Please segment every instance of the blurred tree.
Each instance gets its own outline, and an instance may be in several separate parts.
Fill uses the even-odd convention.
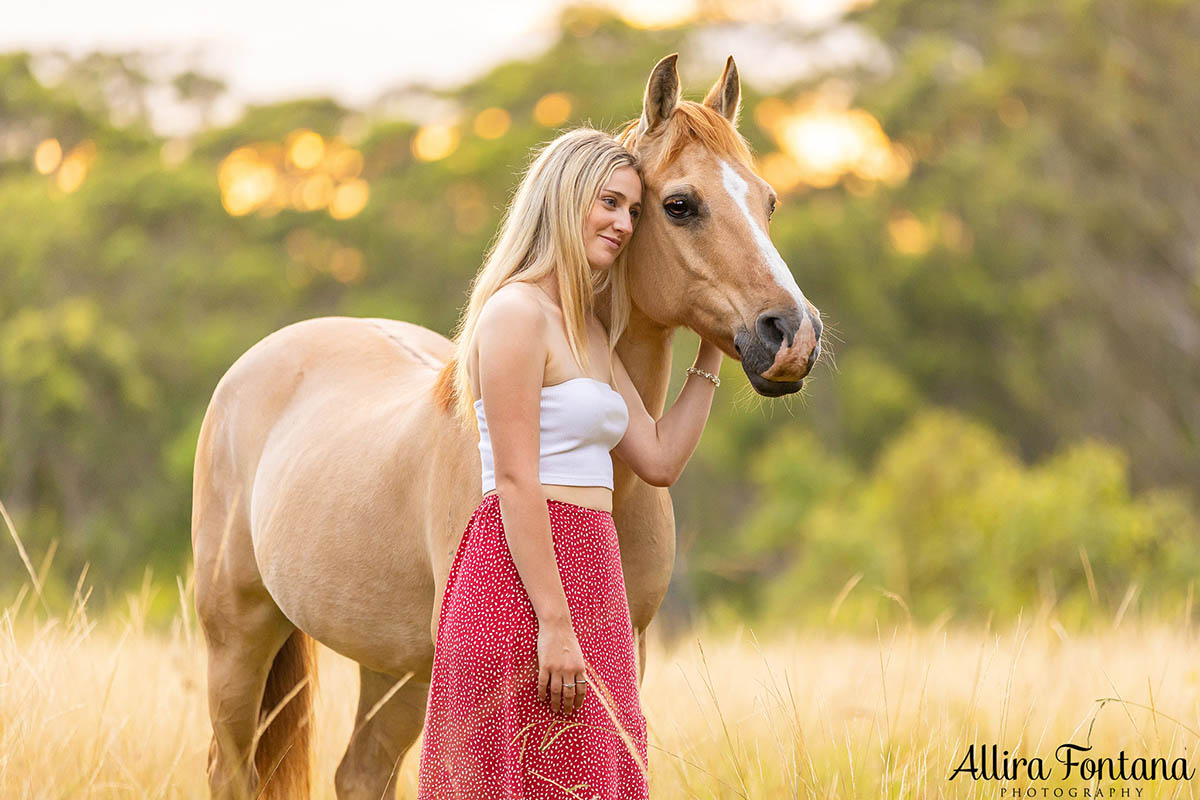
[[[227,84],[223,81],[193,70],[188,70],[172,78],[171,82],[180,100],[186,104],[193,104],[198,107],[202,128],[210,127],[213,108],[218,99],[227,91]]]
[[[824,91],[868,113],[913,162],[907,180],[891,183],[856,178],[788,188],[771,236],[827,322],[831,349],[800,397],[768,402],[747,393],[735,363],[724,366],[735,395],[720,393],[701,447],[673,493],[682,540],[674,599],[780,613],[790,603],[825,603],[853,575],[906,596],[919,614],[1014,609],[1052,591],[1064,604],[1080,603],[1076,546],[1087,547],[1105,603],[1130,575],[1154,575],[1163,593],[1177,592],[1194,562],[1195,519],[1176,495],[1134,489],[1200,479],[1200,302],[1197,180],[1197,11],[1191,4],[1146,0],[1037,5],[1011,0],[981,6],[907,1],[875,5],[854,14],[891,52],[890,69],[840,67],[764,96],[744,65],[742,130],[764,160],[789,153],[772,115],[801,115],[799,101]],[[93,54],[67,64],[54,87],[38,82],[27,53],[0,54],[0,490],[36,557],[59,539],[55,576],[62,592],[89,561],[93,580],[114,589],[140,577],[147,561],[168,575],[187,561],[192,458],[198,426],[213,386],[236,357],[265,334],[292,321],[323,314],[388,315],[450,333],[469,285],[532,147],[577,124],[613,129],[638,114],[647,70],[667,52],[708,53],[717,33],[759,37],[791,29],[743,22],[728,4],[708,3],[703,14],[721,24],[643,31],[596,7],[565,10],[559,39],[544,53],[504,64],[456,90],[401,86],[361,113],[321,97],[251,107],[231,126],[199,130],[182,148],[148,129],[146,99],[157,86],[135,54]],[[222,164],[242,148],[261,156],[272,199],[235,216],[223,207]],[[225,90],[220,81],[191,70],[164,82],[205,115]],[[328,211],[332,173],[362,183],[363,204],[337,218]],[[965,599],[960,570],[971,553],[986,554],[982,599]],[[724,65],[716,56],[699,72],[684,64],[685,96],[698,100]],[[978,423],[929,422],[929,405],[959,408]],[[20,564],[3,559],[0,586],[20,580]],[[677,363],[695,355],[694,336],[675,341]],[[305,131],[311,152],[298,165],[289,149]],[[1055,564],[1047,574],[1029,560],[1036,555]]]

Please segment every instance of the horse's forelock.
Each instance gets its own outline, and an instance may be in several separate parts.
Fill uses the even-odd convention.
[[[719,157],[740,162],[753,170],[753,159],[746,141],[736,129],[727,120],[714,110],[700,103],[683,100],[677,106],[661,131],[652,134],[658,140],[654,162],[646,165],[653,170],[661,169],[676,160],[687,145],[695,143],[699,144]],[[618,136],[618,140],[631,152],[636,152],[646,134],[639,129],[639,120],[632,120]]]

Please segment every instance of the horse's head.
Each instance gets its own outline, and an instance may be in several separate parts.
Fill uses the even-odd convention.
[[[675,54],[658,62],[647,83],[642,116],[622,133],[622,142],[643,161],[643,214],[630,245],[630,290],[635,306],[660,325],[689,327],[740,361],[754,389],[765,397],[797,393],[820,353],[821,322],[818,310],[807,300],[769,237],[769,220],[777,197],[769,185],[755,173],[747,146],[735,127],[740,101],[740,84],[733,58],[701,104],[681,99]]]

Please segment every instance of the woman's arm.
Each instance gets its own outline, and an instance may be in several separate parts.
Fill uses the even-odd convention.
[[[547,506],[539,478],[540,438],[540,395],[547,353],[547,320],[535,301],[515,289],[501,289],[487,303],[478,323],[479,382],[492,449],[496,487],[500,497],[502,519],[512,557],[540,621],[569,621],[569,612],[554,553]]]
[[[689,375],[674,403],[661,419],[655,420],[646,409],[622,362],[614,351],[613,355],[617,388],[625,399],[629,413],[629,422],[625,435],[613,450],[638,476],[651,485],[664,487],[673,485],[678,479],[696,447],[708,418],[715,389],[714,384],[702,375]],[[719,348],[702,339],[694,367],[716,375],[719,369],[723,355]]]
[[[538,619],[538,696],[556,712],[570,714],[586,693],[586,685],[577,693],[576,682],[585,680],[586,664],[574,629],[555,554],[547,504],[539,476],[541,391],[547,353],[546,339],[548,324],[537,302],[517,288],[501,288],[487,303],[478,323],[480,388],[492,447],[494,470],[505,536],[513,560]]]

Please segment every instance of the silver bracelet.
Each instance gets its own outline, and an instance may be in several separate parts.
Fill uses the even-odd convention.
[[[720,381],[718,377],[708,372],[693,366],[688,368],[686,372],[689,375],[695,374],[703,376],[713,382],[716,387],[719,387]]]

